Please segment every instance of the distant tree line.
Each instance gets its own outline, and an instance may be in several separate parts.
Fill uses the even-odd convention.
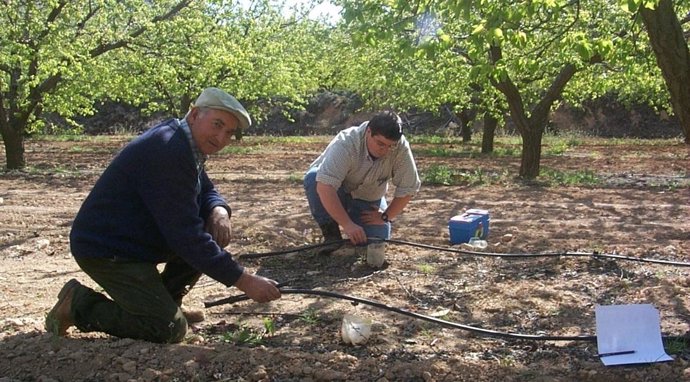
[[[269,0],[256,0],[243,7],[237,2],[176,0],[123,2],[114,0],[37,2],[25,0],[7,0],[0,4],[0,133],[6,150],[6,169],[24,168],[24,138],[44,127],[46,113],[57,115],[78,131],[77,117],[91,115],[97,105],[110,101],[132,105],[146,114],[161,113],[184,115],[196,95],[206,86],[219,86],[238,96],[259,122],[279,110],[305,110],[311,97],[321,91],[350,92],[359,95],[363,111],[384,108],[449,111],[462,127],[470,118],[483,120],[483,151],[492,151],[494,130],[509,118],[523,139],[520,176],[529,179],[538,176],[542,137],[553,109],[564,103],[575,106],[606,94],[616,94],[621,102],[644,103],[677,116],[686,140],[690,144],[690,86],[690,59],[687,42],[690,3],[670,0],[553,0],[515,1],[495,0],[443,2],[396,0],[333,0],[343,8],[342,18],[337,22],[307,18],[310,4],[290,10]],[[309,115],[287,115],[292,121]]]

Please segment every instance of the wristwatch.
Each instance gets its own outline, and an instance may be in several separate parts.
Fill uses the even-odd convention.
[[[388,223],[390,221],[388,216],[387,212],[383,212],[381,215],[381,219],[385,222]]]

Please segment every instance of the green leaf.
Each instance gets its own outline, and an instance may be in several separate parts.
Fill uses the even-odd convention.
[[[575,44],[575,49],[578,54],[582,60],[583,61],[589,61],[589,60],[593,55],[592,47],[590,43],[586,41],[582,41],[580,42]]]
[[[485,20],[484,20],[479,24],[475,25],[471,33],[472,35],[476,35],[482,33],[485,29]]]
[[[503,40],[503,31],[499,28],[495,28],[491,30],[492,40],[497,43]]]
[[[624,0],[623,8],[628,12],[632,13],[636,12],[640,5],[640,0]]]

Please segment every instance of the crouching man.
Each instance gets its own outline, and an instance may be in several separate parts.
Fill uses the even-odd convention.
[[[228,286],[235,286],[256,302],[267,302],[281,297],[275,281],[246,272],[223,248],[228,245],[231,233],[231,209],[217,191],[204,170],[204,163],[209,155],[219,151],[229,144],[237,129],[245,129],[251,125],[251,120],[246,110],[234,97],[217,88],[207,88],[200,95],[193,106],[184,118],[165,121],[132,141],[110,163],[83,203],[74,221],[70,235],[71,251],[79,267],[106,292],[107,296],[83,285],[73,278],[59,291],[57,303],[46,317],[46,330],[62,337],[72,325],[84,332],[103,332],[117,337],[139,339],[161,343],[173,343],[182,341],[187,331],[188,319],[181,307],[183,299],[203,273]],[[159,263],[166,263],[161,273],[157,267]]]
[[[420,188],[421,184],[410,146],[403,134],[402,121],[396,114],[390,111],[384,111],[358,126],[350,127],[339,132],[322,153],[311,165],[304,177],[304,186],[311,213],[321,229],[325,242],[342,240],[341,227],[352,244],[359,245],[367,243],[368,238],[390,239],[391,233],[391,223],[403,210]],[[390,206],[385,199],[389,182],[396,188]]]

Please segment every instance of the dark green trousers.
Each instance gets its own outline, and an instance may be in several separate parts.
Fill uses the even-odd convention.
[[[76,289],[71,307],[76,327],[83,332],[97,331],[123,338],[140,339],[160,343],[174,343],[182,341],[187,331],[187,322],[180,308],[182,298],[198,280],[201,274],[180,259],[175,257],[166,264],[161,274],[155,264],[121,259],[97,258],[75,258],[78,264],[110,297],[84,286]]]

